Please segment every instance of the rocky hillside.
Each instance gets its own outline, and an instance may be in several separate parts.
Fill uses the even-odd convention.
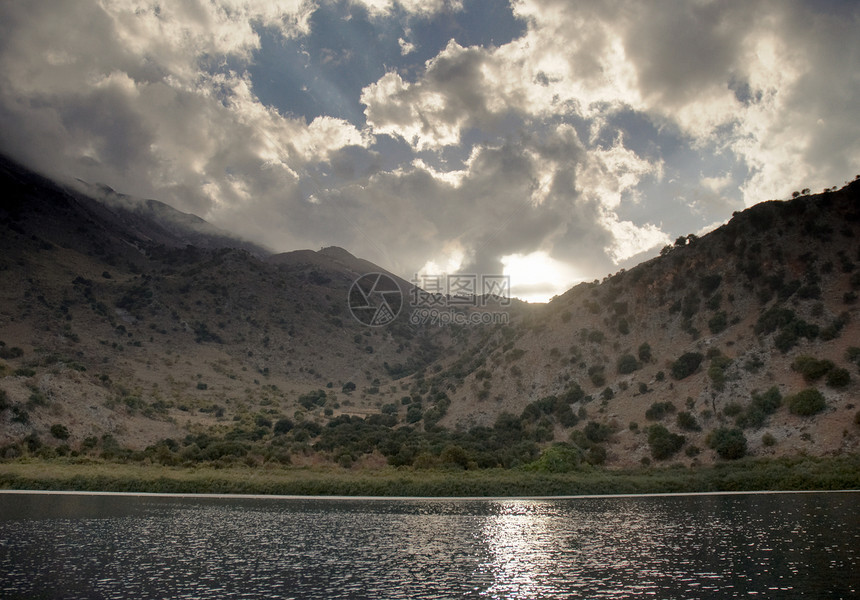
[[[476,345],[442,375],[454,382],[457,389],[445,424],[490,424],[502,410],[521,415],[525,404],[533,401],[532,420],[551,429],[557,439],[569,436],[558,407],[571,402],[578,419],[607,427],[593,438],[607,437],[608,461],[622,464],[649,460],[653,453],[647,430],[653,424],[662,424],[670,435],[683,435],[685,451],[674,458],[688,462],[714,459],[707,440],[716,428],[740,428],[747,439],[747,451],[758,456],[802,452],[818,455],[855,451],[858,445],[857,415],[860,332],[856,304],[860,287],[860,180],[840,190],[829,190],[816,196],[801,195],[788,202],[769,201],[736,214],[728,224],[705,236],[680,238],[657,258],[603,280],[577,286],[517,324]]]
[[[657,258],[628,271],[572,289],[546,305],[494,306],[508,316],[508,325],[417,325],[409,322],[409,307],[385,327],[367,327],[351,317],[347,302],[353,282],[364,273],[385,271],[338,248],[273,255],[154,201],[141,201],[96,187],[84,193],[59,186],[5,160],[0,163],[0,399],[0,454],[9,459],[23,454],[97,454],[168,462],[205,460],[308,463],[509,466],[560,453],[568,460],[622,465],[659,460],[706,463],[744,453],[763,455],[803,452],[820,455],[857,450],[859,429],[855,423],[860,338],[856,304],[860,281],[860,182],[813,196],[758,204],[707,236],[680,238]],[[407,298],[412,284],[396,279]]]

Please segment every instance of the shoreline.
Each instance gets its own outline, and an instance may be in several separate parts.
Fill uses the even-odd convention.
[[[455,501],[471,502],[492,501],[542,501],[592,499],[618,499],[725,496],[805,494],[834,494],[860,493],[859,489],[817,490],[756,490],[662,493],[616,494],[591,494],[548,496],[416,496],[344,496],[322,495],[311,496],[305,495],[179,493],[94,491],[76,490],[42,490],[0,489],[0,497],[18,495],[84,496],[146,498],[203,499],[224,500],[281,500],[364,501]]]

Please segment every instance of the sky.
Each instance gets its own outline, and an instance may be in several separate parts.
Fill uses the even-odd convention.
[[[542,302],[579,282],[597,279],[652,257],[679,236],[706,232],[757,201],[788,198],[794,190],[841,186],[860,172],[860,2],[812,0],[580,0],[314,0],[30,0],[0,3],[0,151],[57,180],[102,183],[129,195],[157,199],[278,252],[337,245],[411,280],[415,274],[509,275],[514,296]]]

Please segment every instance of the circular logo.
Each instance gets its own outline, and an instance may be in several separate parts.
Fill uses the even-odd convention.
[[[351,314],[356,320],[365,325],[373,327],[383,326],[394,320],[401,310],[403,303],[403,298],[401,290],[397,282],[391,277],[383,273],[369,273],[363,275],[354,281],[349,291],[348,303]]]

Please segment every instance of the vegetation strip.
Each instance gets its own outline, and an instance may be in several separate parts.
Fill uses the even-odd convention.
[[[549,473],[523,469],[451,470],[418,470],[387,468],[366,470],[283,468],[269,469],[234,467],[224,469],[204,468],[180,468],[92,462],[79,464],[61,461],[15,461],[0,464],[0,489],[108,491],[127,492],[278,495],[305,496],[492,497],[714,492],[726,491],[807,490],[840,490],[860,488],[860,455],[824,458],[800,457],[765,460],[746,459],[699,468],[674,467],[629,470],[587,469],[565,473]]]

